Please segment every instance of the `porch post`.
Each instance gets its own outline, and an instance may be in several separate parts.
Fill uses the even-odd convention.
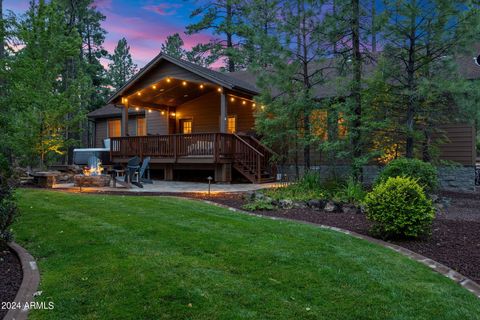
[[[220,132],[222,133],[226,133],[227,131],[227,119],[228,109],[226,96],[224,92],[224,90],[223,89],[221,93],[220,110]]]
[[[126,98],[124,101],[124,107],[122,111],[121,128],[121,136],[128,136],[128,118],[129,102]]]

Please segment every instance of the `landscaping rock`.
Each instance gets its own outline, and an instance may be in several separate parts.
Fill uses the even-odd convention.
[[[344,204],[342,207],[342,212],[348,214],[355,214],[360,212],[360,209],[356,206],[352,204]]]
[[[289,209],[293,207],[293,201],[289,199],[283,199],[279,201],[279,206],[283,209]]]
[[[294,202],[293,205],[294,208],[303,209],[307,208],[307,204],[305,202],[301,201],[296,201],[298,202]]]
[[[324,209],[326,212],[337,212],[341,211],[339,206],[334,202],[332,201],[328,201],[325,206]]]
[[[320,210],[324,209],[326,202],[327,201],[323,200],[312,199],[307,202],[307,206],[315,210]]]

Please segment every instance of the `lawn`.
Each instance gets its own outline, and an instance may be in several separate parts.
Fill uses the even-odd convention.
[[[116,196],[74,194],[37,190],[18,190],[18,197],[21,214],[14,227],[18,242],[26,248],[37,258],[42,277],[39,301],[53,301],[56,309],[31,312],[32,319],[476,319],[480,313],[480,300],[455,283],[420,264],[382,247],[336,232],[294,222],[278,221],[236,213],[200,202],[163,197]]]

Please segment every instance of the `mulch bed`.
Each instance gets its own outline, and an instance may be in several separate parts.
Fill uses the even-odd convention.
[[[433,224],[431,237],[417,240],[399,241],[390,241],[448,266],[480,284],[480,197],[474,194],[470,196],[451,194],[444,194],[451,199],[451,203],[444,212],[437,217]],[[370,224],[363,214],[330,213],[323,211],[316,211],[309,208],[305,209],[290,209],[286,210],[280,209],[269,211],[256,211],[255,213],[267,216],[280,217],[337,227],[356,232],[360,234],[369,235]],[[229,194],[208,196],[192,194],[184,194],[184,196],[204,199],[240,209],[245,202],[240,194]]]
[[[0,251],[0,302],[13,302],[19,288],[21,284],[23,275],[21,265],[19,260],[15,253],[7,249],[8,250]],[[6,314],[8,310],[0,308],[0,319],[2,319]]]

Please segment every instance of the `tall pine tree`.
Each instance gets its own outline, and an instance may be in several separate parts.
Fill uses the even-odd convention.
[[[109,63],[108,76],[112,87],[116,90],[120,89],[137,71],[137,65],[133,63],[132,57],[130,53],[130,48],[125,38],[121,38],[123,39],[119,40],[113,54],[109,56],[111,63]]]

